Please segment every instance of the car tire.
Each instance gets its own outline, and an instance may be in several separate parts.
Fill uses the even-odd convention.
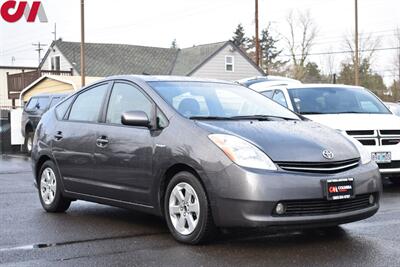
[[[213,220],[207,195],[202,185],[196,176],[189,172],[180,172],[172,178],[167,187],[164,202],[164,212],[168,227],[174,238],[180,242],[193,245],[206,242],[210,237],[216,233],[216,228]]]
[[[32,132],[27,132],[25,136],[24,147],[25,153],[29,156],[31,155],[33,144],[34,133]]]
[[[42,205],[45,211],[55,213],[61,212],[65,212],[69,207],[71,203],[70,199],[64,197],[62,193],[61,180],[58,170],[56,166],[53,162],[49,160],[44,163],[41,168],[38,177],[38,188],[39,198]]]

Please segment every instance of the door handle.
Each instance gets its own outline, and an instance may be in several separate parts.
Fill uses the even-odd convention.
[[[109,142],[109,141],[106,136],[102,136],[100,137],[96,140],[96,144],[98,147],[103,148],[107,146]]]
[[[54,137],[56,141],[60,141],[63,137],[62,132],[61,131],[57,131],[57,132],[54,136]]]

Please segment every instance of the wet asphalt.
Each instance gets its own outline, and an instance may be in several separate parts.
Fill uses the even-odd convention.
[[[366,220],[345,225],[333,230],[312,230],[280,233],[264,232],[230,231],[215,238],[215,241],[207,245],[197,246],[182,245],[174,241],[162,219],[142,213],[79,201],[73,203],[67,213],[59,214],[47,214],[41,208],[36,189],[33,186],[29,160],[22,156],[0,156],[0,266],[224,266],[387,266],[400,266],[400,187],[386,182],[380,210],[376,215]]]

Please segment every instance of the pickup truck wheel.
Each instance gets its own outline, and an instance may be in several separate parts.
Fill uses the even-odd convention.
[[[26,154],[30,156],[32,151],[33,144],[33,140],[34,134],[33,132],[27,132],[25,136],[25,139],[24,146]]]

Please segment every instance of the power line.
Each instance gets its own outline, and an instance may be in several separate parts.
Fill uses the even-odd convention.
[[[335,54],[339,54],[354,53],[354,51],[348,50],[343,50],[345,51],[341,51],[323,52],[309,53],[308,56],[327,55]],[[380,51],[395,50],[400,49],[400,45],[399,47],[393,47],[381,48],[369,49],[359,50],[359,52],[367,52]],[[291,57],[294,55],[278,55],[281,57]],[[300,54],[296,54],[293,56],[303,56]]]

